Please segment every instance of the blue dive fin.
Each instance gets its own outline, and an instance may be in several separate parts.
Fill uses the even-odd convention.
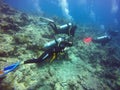
[[[17,62],[15,63],[5,67],[4,70],[4,71],[9,70],[10,71],[14,70],[18,65],[19,67],[20,62]]]
[[[0,73],[0,77],[2,77],[9,73],[10,72],[16,69],[20,64],[20,62],[17,62],[15,63],[5,67],[3,70],[0,71],[4,73]]]

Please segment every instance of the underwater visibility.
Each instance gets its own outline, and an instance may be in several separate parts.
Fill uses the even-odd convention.
[[[0,90],[120,90],[120,0],[0,0]]]

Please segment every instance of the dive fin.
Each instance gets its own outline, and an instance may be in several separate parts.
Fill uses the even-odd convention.
[[[0,71],[0,78],[4,77],[5,75],[14,70],[20,65],[20,62],[16,62],[16,63],[10,65],[3,68],[5,69],[1,70]]]
[[[90,37],[86,37],[88,38],[84,38],[83,41],[85,44],[90,44],[88,43],[92,42],[92,38]]]

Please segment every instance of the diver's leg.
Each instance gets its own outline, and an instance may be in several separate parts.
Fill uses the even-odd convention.
[[[76,26],[72,26],[69,32],[69,36],[70,35],[74,36],[76,28],[78,27]]]
[[[24,64],[31,63],[39,63],[43,62],[52,57],[53,53],[51,49],[50,50],[46,50],[38,59],[31,59],[24,62]]]
[[[32,63],[36,63],[40,62],[36,59],[30,59],[25,61],[24,60],[24,64]]]
[[[48,54],[46,52],[44,53],[37,59],[32,59],[25,61],[24,60],[24,64],[31,63],[40,63],[44,61],[47,57],[46,55]]]
[[[50,53],[46,51],[47,52],[45,52],[37,59],[39,62],[43,62],[44,61],[50,57]]]
[[[55,23],[51,22],[48,24],[51,26],[55,33],[58,33],[57,27],[56,27]]]

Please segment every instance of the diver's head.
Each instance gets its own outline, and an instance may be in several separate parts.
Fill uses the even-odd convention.
[[[72,26],[74,24],[70,22],[66,24],[70,25],[68,26]]]

